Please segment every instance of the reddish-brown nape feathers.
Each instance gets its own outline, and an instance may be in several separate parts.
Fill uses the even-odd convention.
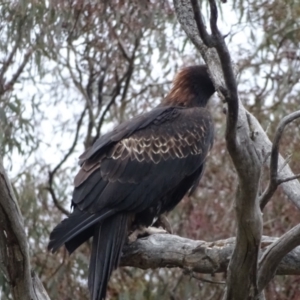
[[[215,91],[215,89],[211,80],[208,73],[206,65],[198,65],[184,68],[176,75],[173,81],[173,86],[170,92],[163,101],[161,105],[166,105],[190,107],[205,107],[210,97]]]

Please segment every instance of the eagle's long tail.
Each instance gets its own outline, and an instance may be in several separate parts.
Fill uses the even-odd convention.
[[[89,269],[89,288],[92,300],[101,300],[105,299],[108,282],[112,272],[118,265],[127,230],[127,226],[128,214],[123,213],[119,213],[108,218],[101,223],[96,225],[94,230],[92,250]]]
[[[111,210],[104,210],[96,214],[91,214],[87,212],[83,212],[76,208],[75,208],[71,215],[56,226],[53,230],[50,235],[50,240],[48,246],[49,251],[56,252],[64,243],[70,254],[71,253],[84,242],[89,239],[92,235],[93,231],[92,230],[95,224],[103,222],[105,219],[110,217],[114,212]]]

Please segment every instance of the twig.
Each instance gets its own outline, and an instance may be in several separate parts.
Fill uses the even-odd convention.
[[[70,212],[63,207],[60,203],[57,197],[56,196],[52,183],[51,182],[51,186],[49,183],[49,187],[48,185],[47,189],[49,192],[52,198],[52,200],[56,208],[60,210],[61,212],[67,216],[71,215],[70,214]],[[49,176],[50,178],[50,174],[49,172]],[[50,183],[50,180],[49,181]]]
[[[279,144],[284,130],[287,125],[296,119],[300,117],[300,111],[296,111],[283,118],[280,122],[276,130],[275,136],[273,142],[271,153],[270,166],[270,177],[268,186],[260,198],[260,206],[262,211],[266,205],[269,201],[275,192],[279,184],[285,182],[290,181],[284,179],[280,181],[278,177],[278,166],[279,148]],[[292,177],[294,179],[289,179],[291,180],[296,179]]]
[[[281,184],[285,182],[291,181],[297,179],[299,179],[300,178],[300,174],[296,174],[296,175],[285,178],[279,179],[281,178],[277,179],[278,184]]]
[[[136,55],[136,52],[140,44],[140,37],[137,37],[135,41],[134,46],[133,52],[130,58],[127,73],[128,74],[126,77],[125,83],[122,94],[120,102],[121,102],[121,105],[124,105],[129,86],[131,81],[134,69],[134,63]]]
[[[19,33],[17,37],[16,41],[8,57],[2,65],[0,75],[0,79],[1,87],[3,83],[4,85],[4,75],[8,68],[12,62],[13,58],[15,55],[17,51],[20,46],[21,38],[21,33]],[[1,88],[0,94],[2,94],[4,91],[4,87],[3,89]]]
[[[100,118],[96,131],[96,135],[93,141],[94,141],[99,138],[100,134],[100,131],[106,116],[110,108],[115,101],[116,97],[121,94],[121,89],[123,81],[125,81],[125,83],[122,94],[121,98],[121,102],[122,104],[126,96],[128,89],[132,76],[134,68],[134,62],[136,54],[136,52],[140,42],[140,37],[137,37],[135,41],[134,50],[133,48],[133,53],[129,56],[128,52],[123,49],[122,51],[122,44],[119,43],[119,47],[121,47],[122,52],[124,56],[129,62],[128,67],[125,73],[121,79],[120,80],[116,80],[116,85],[114,89],[113,94],[111,99],[107,105]],[[118,77],[117,74],[116,72],[116,77]]]
[[[75,136],[72,144],[68,151],[64,156],[62,160],[55,166],[53,170],[49,172],[48,188],[47,188],[51,195],[53,201],[56,207],[64,214],[68,216],[70,214],[68,210],[61,206],[55,194],[53,187],[54,176],[56,173],[58,171],[68,158],[73,152],[77,144],[79,133],[82,123],[84,117],[87,109],[87,107],[85,107],[77,123],[75,134]]]
[[[23,71],[25,67],[28,62],[34,51],[34,50],[33,46],[32,48],[28,50],[25,54],[22,62],[19,66],[17,70],[13,75],[11,79],[8,83],[6,83],[4,90],[5,91],[11,88],[15,83],[16,82]]]
[[[116,82],[115,86],[112,92],[111,98],[109,102],[106,106],[101,116],[96,129],[96,134],[93,140],[94,143],[100,136],[100,131],[106,116],[106,115],[109,111],[111,106],[114,104],[117,97],[120,94],[122,82],[124,81],[127,75],[127,71],[121,79],[118,78],[117,70],[116,72],[115,70]]]
[[[287,155],[287,156],[284,161],[284,162],[281,166],[279,170],[279,174],[285,167],[285,166],[289,164],[291,160],[292,154],[291,154]]]
[[[207,279],[202,277],[197,274],[194,274],[196,273],[189,271],[191,270],[184,270],[183,273],[185,275],[187,275],[197,280],[208,283],[215,284],[221,284],[223,285],[227,283],[224,281],[216,281]]]
[[[22,39],[22,34],[20,29],[24,24],[26,20],[26,18],[24,15],[19,21],[17,25],[19,30],[16,38],[15,43],[7,59],[3,62],[0,73],[0,94],[4,93],[5,92],[5,88],[3,87],[4,81],[4,75],[8,68],[11,64],[17,52],[18,48],[22,47],[21,43]],[[29,59],[29,58],[33,52],[34,48],[35,47],[31,47],[24,56],[23,62],[22,63],[17,70],[8,84],[6,84],[6,89],[7,89],[13,85],[22,72]]]
[[[119,36],[116,32],[113,26],[108,22],[108,26],[115,39],[117,40],[118,44],[120,50],[123,55],[124,58],[129,62],[130,62],[132,57],[129,52],[125,45]]]

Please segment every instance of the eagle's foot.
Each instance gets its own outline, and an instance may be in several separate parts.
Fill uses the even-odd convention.
[[[168,233],[165,229],[161,228],[151,227],[140,227],[132,232],[128,237],[128,243],[130,244],[134,242],[139,238],[145,237],[154,234],[164,234]]]
[[[173,234],[173,230],[171,225],[166,215],[165,214],[162,214],[162,216],[161,214],[153,225],[155,226],[153,227],[160,227],[166,230],[168,233]]]

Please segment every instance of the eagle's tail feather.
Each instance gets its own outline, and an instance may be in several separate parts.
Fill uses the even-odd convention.
[[[65,243],[67,248],[71,254],[80,244],[89,239],[91,235],[89,232],[91,227],[98,222],[102,222],[102,221],[110,216],[114,212],[111,210],[107,210],[100,213],[95,214],[91,214],[87,212],[83,212],[76,208],[69,217],[65,219],[54,228],[50,235],[50,240],[48,246],[48,250],[55,252]],[[71,245],[72,246],[68,247],[69,240]],[[73,243],[72,239],[75,239],[75,243]],[[80,237],[77,241],[76,238],[79,236]]]
[[[121,254],[122,249],[125,239],[127,228],[128,213],[121,213],[110,217],[102,222],[101,224],[97,224],[95,227],[93,238],[92,252],[90,260],[89,273],[89,288],[92,300],[100,300],[105,299],[107,286],[111,274],[114,269],[117,268]]]

